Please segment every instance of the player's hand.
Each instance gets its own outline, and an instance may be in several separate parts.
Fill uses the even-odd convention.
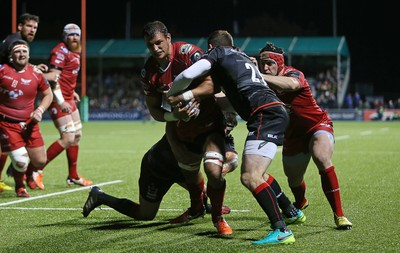
[[[250,57],[251,60],[253,64],[256,64],[254,65],[258,66],[258,62],[256,58],[254,57]]]
[[[193,101],[188,102],[185,107],[185,108],[187,111],[190,118],[194,117],[195,119],[200,113],[200,103],[194,99],[191,100]]]
[[[70,114],[71,112],[72,114],[72,106],[68,103],[64,101],[60,106],[62,112]]]
[[[52,86],[53,86],[54,88],[57,83],[59,79],[60,75],[59,73],[55,72],[49,72],[44,75],[45,77]]]
[[[31,116],[32,120],[35,122],[40,122],[42,119],[42,114],[43,114],[45,109],[41,106],[37,107],[35,111],[32,112],[30,116]]]
[[[228,173],[233,172],[238,166],[237,158],[237,154],[233,152],[229,151],[227,153],[226,151],[225,157],[226,161],[223,165],[222,170],[222,176],[224,176]]]
[[[195,100],[188,102],[185,106],[179,107],[175,107],[174,111],[175,110],[177,110],[175,115],[180,119],[186,122],[190,120],[191,118],[195,118],[199,115],[200,111],[199,106],[201,105],[196,101]]]
[[[169,104],[173,107],[177,107],[177,106],[179,107],[182,103],[183,102],[184,102],[183,96],[180,94],[181,95],[173,96],[168,96],[167,99],[168,104]]]
[[[78,93],[74,92],[73,96],[74,94],[74,98],[75,102],[80,102],[80,97]]]
[[[35,66],[44,73],[46,73],[48,70],[48,66],[42,63]]]

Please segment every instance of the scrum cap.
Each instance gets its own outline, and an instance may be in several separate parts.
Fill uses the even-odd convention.
[[[284,66],[284,52],[282,48],[279,48],[275,46],[275,45],[271,43],[267,43],[265,47],[261,49],[259,54],[261,62],[262,61],[271,60],[275,62],[277,64],[278,68],[277,75],[280,73]]]
[[[75,24],[71,23],[66,25],[65,26],[63,30],[63,38],[65,42],[66,40],[68,35],[73,34],[79,34],[77,35],[81,36],[81,30],[79,26]]]

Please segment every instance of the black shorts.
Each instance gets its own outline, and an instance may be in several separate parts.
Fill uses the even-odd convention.
[[[146,200],[150,202],[160,202],[171,186],[175,183],[184,182],[184,177],[171,150],[168,141],[164,135],[163,138],[152,147],[144,156],[142,160],[139,182],[139,187],[140,195]]]
[[[285,107],[281,105],[267,108],[259,111],[250,117],[247,123],[247,128],[249,132],[246,141],[253,140],[265,140],[274,143],[278,146],[282,146],[284,138],[284,133],[289,123],[289,117]]]

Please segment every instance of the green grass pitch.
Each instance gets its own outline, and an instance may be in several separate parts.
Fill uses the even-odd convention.
[[[288,246],[253,246],[250,242],[263,238],[269,227],[268,220],[250,193],[240,184],[239,169],[228,175],[225,202],[234,211],[224,217],[234,230],[233,236],[217,237],[209,214],[182,227],[169,226],[168,220],[180,214],[189,204],[188,194],[176,184],[165,197],[155,220],[146,222],[133,220],[105,207],[93,211],[88,218],[83,218],[81,212],[90,188],[80,187],[67,187],[65,181],[67,174],[67,163],[64,152],[44,169],[45,190],[29,190],[30,199],[17,198],[14,191],[0,192],[0,252],[75,252],[245,252],[398,252],[400,245],[400,224],[399,219],[400,197],[400,124],[393,122],[335,122],[336,145],[333,160],[338,175],[345,214],[354,225],[351,231],[336,231],[331,211],[322,191],[316,166],[311,163],[306,174],[307,194],[310,206],[304,211],[307,217],[305,225],[290,225],[296,237],[296,243]],[[122,122],[92,122],[84,123],[79,159],[79,174],[91,180],[109,194],[138,201],[138,184],[140,162],[145,151],[163,135],[164,127],[163,123]],[[280,152],[278,152],[268,172],[275,176],[288,196],[293,199],[282,170]],[[41,127],[48,147],[59,135],[51,122],[42,122]],[[246,134],[245,123],[241,122],[233,132],[240,155]],[[13,180],[5,175],[5,170],[2,176],[6,183],[13,186]]]

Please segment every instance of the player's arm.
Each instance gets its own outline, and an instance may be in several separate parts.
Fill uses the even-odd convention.
[[[282,76],[274,76],[270,75],[262,74],[263,79],[267,82],[270,87],[279,92],[292,92],[297,90],[301,88],[300,84],[299,79],[295,78],[296,77]]]
[[[161,107],[162,101],[162,96],[145,96],[146,102],[147,107],[151,115],[154,119],[158,121],[164,122],[166,121],[164,118],[164,114],[166,111]]]
[[[198,101],[200,101],[205,98],[208,97],[212,96],[214,93],[214,86],[211,78],[208,74],[207,76],[201,78],[200,83],[194,88],[190,90],[188,90],[182,93],[175,96],[169,96],[167,99],[169,104],[173,106],[175,106],[182,102],[183,103],[191,101],[193,98]]]
[[[190,105],[189,107],[185,108],[173,108],[172,112],[167,111],[161,107],[162,101],[162,96],[146,96],[146,103],[149,111],[152,117],[156,120],[162,122],[170,121],[185,120],[191,117],[197,110],[191,112],[192,109],[194,109],[194,105]]]
[[[36,109],[31,115],[34,121],[39,122],[42,120],[42,114],[43,114],[45,110],[47,110],[51,103],[53,99],[53,95],[52,91],[50,87],[47,87],[49,88],[45,90],[41,93],[42,97],[40,104]]]
[[[208,73],[211,68],[211,64],[208,60],[204,59],[201,59],[185,70],[178,75],[175,79],[171,88],[167,93],[167,97],[172,96],[178,94],[187,89],[192,81],[196,78],[204,75]]]

